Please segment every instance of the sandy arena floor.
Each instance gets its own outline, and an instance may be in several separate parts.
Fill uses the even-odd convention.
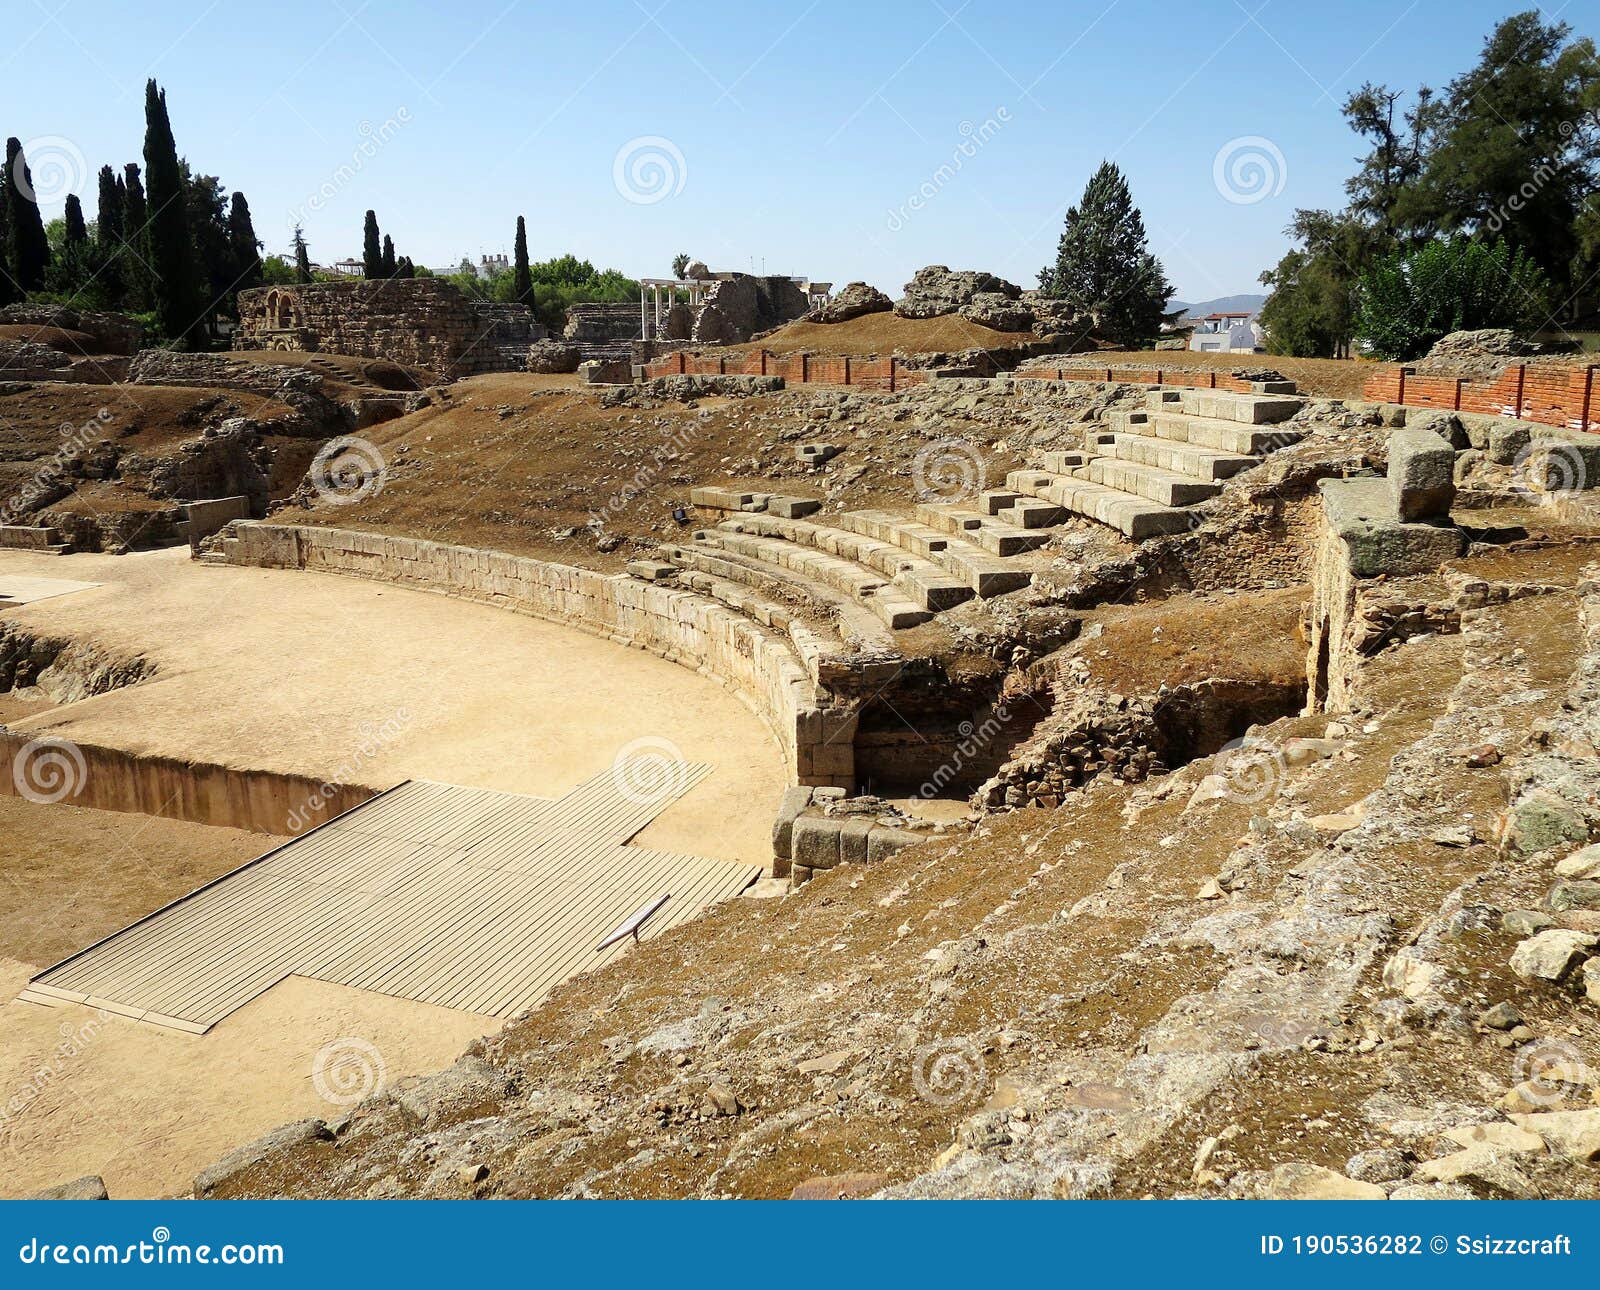
[[[558,625],[446,597],[322,574],[198,566],[180,549],[125,556],[42,556],[0,551],[0,574],[30,574],[100,583],[93,589],[4,611],[6,620],[150,658],[160,671],[146,683],[11,720],[13,730],[136,751],[387,787],[407,777],[556,797],[611,764],[618,751],[634,740],[668,740],[689,760],[712,764],[715,772],[638,836],[638,844],[717,857],[770,862],[770,820],[785,783],[780,753],[763,723],[734,695],[678,665]]]
[[[9,695],[0,718],[21,731],[159,754],[386,786],[410,776],[556,797],[608,765],[631,740],[665,740],[715,771],[638,835],[639,845],[768,863],[771,812],[785,784],[780,756],[764,725],[736,697],[682,667],[556,625],[434,595],[316,574],[198,567],[180,550],[128,556],[45,557],[0,551],[0,573],[95,581],[97,588],[5,610],[4,619],[154,661],[154,680],[60,708]],[[87,1173],[101,1173],[115,1196],[183,1193],[194,1173],[232,1148],[288,1120],[343,1112],[318,1089],[318,1054],[354,1052],[357,1077],[369,1070],[390,1082],[448,1066],[474,1037],[499,1029],[499,1020],[291,977],[197,1039],[77,1007],[47,1008],[12,1001],[38,969],[267,849],[275,838],[164,820],[0,797],[0,1193],[17,1196]]]

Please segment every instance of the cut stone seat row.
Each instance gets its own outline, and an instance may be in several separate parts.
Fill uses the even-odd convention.
[[[952,575],[966,582],[979,597],[987,598],[1020,589],[1030,584],[1032,574],[981,548],[961,533],[941,531],[925,523],[876,510],[859,510],[834,517],[839,527],[866,537],[889,543],[938,565]]]
[[[892,633],[874,612],[855,597],[795,571],[704,543],[688,546],[662,546],[658,556],[677,567],[747,586],[772,596],[790,596],[805,602],[816,616],[831,618],[841,639],[853,652],[878,652],[894,649]]]
[[[70,545],[56,528],[45,526],[0,525],[0,548],[28,550],[50,554],[65,554]]]
[[[1296,395],[1250,394],[1202,389],[1158,389],[1146,395],[1146,406],[1151,410],[1181,412],[1188,415],[1249,425],[1273,424],[1289,419],[1303,406],[1304,400]]]
[[[897,630],[927,622],[934,614],[915,603],[895,586],[854,562],[777,537],[764,536],[740,530],[731,524],[695,533],[696,542],[799,574],[832,587],[852,597],[869,608],[887,627]]]
[[[809,622],[792,609],[759,594],[749,586],[708,573],[683,568],[676,579],[682,587],[712,598],[752,619],[761,626],[786,634],[795,654],[815,681],[828,687],[849,688],[863,684],[876,687],[890,682],[904,664],[901,656],[891,650],[865,656],[848,645],[834,630]]]
[[[1298,442],[1302,435],[1297,431],[1251,427],[1238,423],[1187,413],[1147,409],[1143,410],[1114,410],[1107,415],[1111,432],[1160,439],[1227,454],[1255,457]]]
[[[1099,432],[1094,435],[1096,451],[1101,455],[1167,470],[1201,480],[1222,481],[1258,464],[1259,457],[1211,449],[1156,436],[1119,432]],[[1081,454],[1047,452],[1040,458],[1046,469],[1059,473],[1068,473],[1073,467],[1067,459]]]
[[[1006,558],[1036,549],[1049,541],[1048,535],[1032,532],[1007,518],[1012,494],[983,493],[978,501],[986,508],[982,513],[955,504],[923,503],[916,507],[916,518],[936,531],[960,537],[999,557]],[[987,509],[997,500],[1006,500],[1006,506]]]
[[[1020,494],[1047,503],[1053,508],[1092,519],[1117,529],[1132,540],[1182,532],[1193,526],[1194,514],[1181,508],[1161,503],[1073,474],[1058,474],[1046,471],[1011,471],[1007,476],[1007,487]]]
[[[717,529],[776,538],[834,556],[882,575],[924,609],[934,614],[972,598],[975,590],[931,561],[892,544],[827,525],[757,514],[724,521]]]

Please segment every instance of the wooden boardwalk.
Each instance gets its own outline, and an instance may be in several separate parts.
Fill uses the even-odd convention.
[[[707,766],[680,765],[670,782],[641,794],[608,770],[557,800],[410,780],[66,959],[33,979],[19,997],[38,1003],[72,1002],[198,1034],[289,975],[298,975],[492,1016],[506,1016],[535,1005],[554,987],[627,951],[626,939],[597,954],[596,945],[643,906],[671,894],[640,935],[651,936],[694,917],[710,903],[734,896],[760,875],[760,866],[625,846],[654,816],[710,772]]]

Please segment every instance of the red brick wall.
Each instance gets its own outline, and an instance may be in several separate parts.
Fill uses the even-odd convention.
[[[1388,367],[1377,372],[1363,384],[1363,397],[1371,401],[1440,408],[1513,417],[1573,429],[1600,431],[1600,386],[1594,366],[1524,364],[1509,368],[1493,381],[1418,375],[1409,367]]]
[[[896,358],[822,356],[802,353],[781,355],[760,350],[730,357],[693,355],[680,351],[663,356],[644,366],[648,378],[684,374],[780,375],[789,383],[821,383],[884,390],[903,389],[933,379],[926,370],[903,367]]]

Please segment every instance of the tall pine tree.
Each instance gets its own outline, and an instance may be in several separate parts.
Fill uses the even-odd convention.
[[[188,188],[178,157],[164,93],[151,78],[146,87],[146,131],[144,147],[146,194],[149,210],[149,257],[152,274],[152,302],[160,330],[176,347],[186,348],[201,322],[201,305],[194,267],[195,250],[190,225]]]
[[[517,219],[514,249],[514,267],[513,298],[516,303],[525,304],[531,311],[535,306],[535,295],[530,271],[525,222],[524,217],[519,215]]]
[[[366,211],[364,223],[363,270],[365,278],[375,279],[383,276],[382,255],[378,223],[374,211],[370,209]]]
[[[1067,301],[1096,336],[1127,346],[1149,341],[1158,335],[1172,290],[1159,260],[1149,252],[1145,227],[1120,168],[1107,160],[1091,178],[1078,205],[1068,210],[1055,264],[1040,273],[1041,288],[1046,295]]]
[[[233,259],[235,290],[240,291],[258,286],[262,283],[264,270],[260,256],[261,244],[256,235],[247,199],[243,193],[237,191],[232,194],[228,218],[229,240]]]
[[[79,197],[74,193],[69,193],[65,200],[63,237],[66,248],[82,248],[88,244],[88,234]]]
[[[6,183],[4,193],[6,208],[7,263],[18,287],[24,292],[37,290],[42,287],[50,258],[49,246],[32,184],[32,179],[20,141],[13,137],[6,144]]]
[[[96,246],[100,265],[100,282],[108,304],[114,309],[125,305],[121,260],[123,237],[124,197],[115,172],[110,165],[100,167],[97,178]]]

